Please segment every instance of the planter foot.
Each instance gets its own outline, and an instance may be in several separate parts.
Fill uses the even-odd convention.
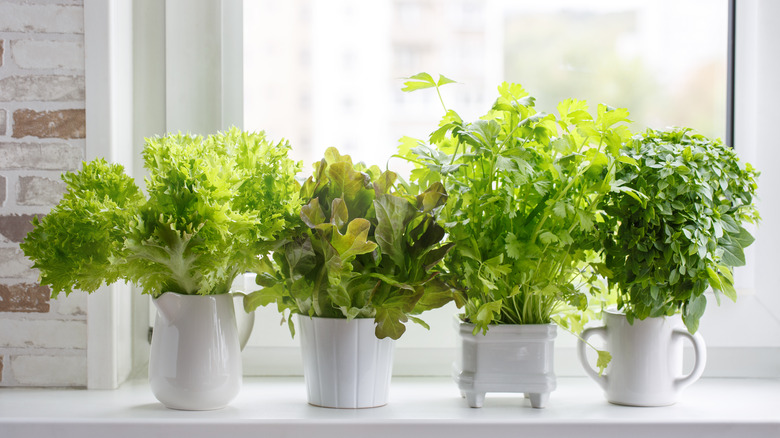
[[[530,393],[530,398],[527,392],[525,396],[531,399],[530,400],[532,408],[544,408],[549,398],[549,392],[545,393]]]
[[[481,393],[468,391],[470,392],[465,392],[465,397],[468,405],[472,408],[481,408],[483,404],[485,396],[484,392]]]

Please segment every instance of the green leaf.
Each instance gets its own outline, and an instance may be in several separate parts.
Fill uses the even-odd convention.
[[[429,187],[426,191],[416,197],[418,210],[422,212],[427,213],[443,205],[446,201],[448,197],[443,185],[439,182],[436,182]]]
[[[277,299],[283,295],[283,285],[279,283],[271,287],[266,287],[248,294],[243,297],[243,305],[246,312],[250,313],[254,311],[259,307],[268,305],[277,301]]]
[[[439,75],[439,79],[437,82],[437,86],[442,86],[451,83],[457,83],[457,82],[444,76],[445,75]]]
[[[424,73],[419,73],[407,78],[402,89],[405,92],[409,92],[421,89],[436,87],[437,83],[433,79],[430,74],[422,72]]]
[[[513,259],[517,260],[522,257],[522,246],[520,242],[519,243],[516,236],[514,233],[508,232],[505,239],[507,256]]]
[[[601,376],[608,366],[612,358],[611,354],[607,351],[600,350],[596,350],[598,355],[597,362],[597,367],[599,370],[599,375]]]
[[[683,315],[682,313],[683,320],[689,332],[693,334],[697,331],[699,325],[699,321],[705,310],[706,304],[706,299],[703,294],[698,296],[694,297],[683,307]]]
[[[415,208],[405,199],[400,197],[389,195],[382,195],[374,201],[374,206],[378,223],[375,232],[376,241],[381,249],[383,256],[388,256],[400,269],[406,269],[405,255],[407,250],[405,238],[406,226],[415,214]]]
[[[406,329],[404,322],[409,321],[405,313],[399,309],[394,307],[388,308],[383,307],[377,309],[375,319],[377,325],[375,330],[375,334],[379,339],[390,338],[395,340],[399,339]]]
[[[357,255],[371,252],[377,247],[376,243],[368,241],[368,235],[371,225],[368,220],[360,218],[356,218],[349,223],[345,234],[343,235],[337,232],[333,233],[330,243],[337,252],[342,260],[347,260]]]
[[[746,262],[744,252],[738,242],[730,239],[721,239],[720,244],[723,251],[721,261],[725,266],[734,267],[744,266]]]

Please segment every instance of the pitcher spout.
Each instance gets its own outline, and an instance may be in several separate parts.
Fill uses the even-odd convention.
[[[152,300],[158,311],[159,315],[165,323],[169,325],[178,319],[182,306],[182,298],[179,294],[171,292],[166,292]]]

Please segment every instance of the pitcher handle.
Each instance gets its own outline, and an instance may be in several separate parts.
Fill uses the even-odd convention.
[[[687,329],[679,328],[673,329],[673,336],[681,336],[690,340],[693,344],[695,356],[695,361],[693,369],[689,375],[676,379],[674,383],[675,389],[678,391],[697,381],[703,373],[706,364],[707,358],[706,346],[703,337],[698,333],[692,335]]]
[[[244,349],[251,335],[255,320],[255,312],[248,313],[244,310],[243,301],[246,294],[241,291],[234,291],[229,294],[233,297],[234,306],[236,309],[236,322],[239,336],[240,350]]]
[[[587,375],[595,381],[603,390],[607,390],[607,383],[608,375],[601,375],[592,368],[588,362],[586,353],[587,341],[592,335],[599,335],[605,339],[607,330],[605,326],[596,327],[586,328],[582,333],[578,341],[578,357]]]

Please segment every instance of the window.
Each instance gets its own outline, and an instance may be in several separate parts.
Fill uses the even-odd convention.
[[[288,137],[293,146],[295,158],[305,160],[304,174],[329,146],[335,146],[359,160],[384,166],[402,135],[425,139],[443,113],[435,93],[401,93],[402,78],[422,71],[445,74],[461,83],[443,88],[445,103],[470,120],[487,111],[495,96],[495,87],[503,80],[522,83],[537,99],[537,107],[552,111],[559,100],[574,97],[588,100],[594,112],[597,102],[631,109],[634,129],[690,126],[711,137],[726,136],[728,1],[675,0],[655,1],[646,0],[585,2],[566,0],[544,2],[413,0],[358,1],[267,0],[244,2],[244,129],[267,131],[272,138]],[[700,329],[709,342],[713,374],[732,375],[739,372],[716,364],[739,348],[746,363],[760,358],[765,350],[745,352],[745,346],[779,346],[777,317],[753,290],[752,274],[745,269],[737,273],[743,293],[738,303],[711,304]],[[433,328],[430,332],[413,325],[397,344],[396,374],[448,374],[456,339],[452,330],[454,306],[423,315]],[[297,341],[292,341],[274,308],[264,308],[257,315],[257,325],[249,349],[274,349],[281,357],[297,361]],[[558,372],[563,375],[582,373],[574,357],[574,338],[559,332]],[[250,373],[274,372],[266,366],[249,363]],[[404,173],[404,163],[390,159],[388,166]],[[735,331],[734,326],[745,318],[753,326]],[[740,337],[750,332],[750,345]]]

